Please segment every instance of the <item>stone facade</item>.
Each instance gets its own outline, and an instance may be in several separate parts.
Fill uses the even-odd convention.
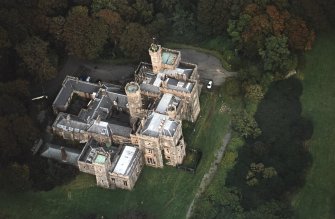
[[[199,94],[200,96],[197,65],[181,61],[181,55],[179,51],[164,48],[153,43],[149,49],[152,64],[141,63],[135,72],[134,81],[127,84],[123,89],[114,85],[104,83],[95,84],[81,81],[77,78],[68,76],[64,81],[61,89],[53,104],[53,111],[58,114],[52,128],[54,133],[61,136],[65,139],[76,140],[87,143],[78,159],[78,166],[80,171],[95,175],[97,180],[97,185],[106,188],[113,188],[132,189],[144,164],[161,169],[166,165],[175,166],[182,163],[185,156],[186,145],[182,131],[182,120],[195,122],[200,112]],[[68,108],[74,93],[89,100],[88,106],[81,109],[78,115],[73,115],[66,112]],[[126,122],[120,123],[120,114],[127,116]],[[122,168],[120,163],[126,162],[127,169]],[[109,145],[123,145],[117,149]],[[89,146],[94,142],[101,146]]]
[[[136,146],[127,144],[120,147],[107,147],[91,138],[84,148],[79,156],[78,161],[78,166],[79,170],[86,173],[91,174],[96,176],[97,185],[104,188],[109,188],[113,189],[118,188],[131,190],[134,186],[143,167],[143,159],[142,152]]]

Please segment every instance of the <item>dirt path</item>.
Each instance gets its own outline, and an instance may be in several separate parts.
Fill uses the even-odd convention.
[[[189,207],[186,215],[186,219],[188,219],[191,217],[194,205],[194,204],[211,182],[217,170],[218,165],[221,161],[223,157],[226,147],[228,144],[231,138],[231,128],[229,123],[228,133],[224,136],[222,146],[220,147],[216,153],[216,155],[215,159],[212,163],[208,171],[203,177],[194,198],[193,199]]]

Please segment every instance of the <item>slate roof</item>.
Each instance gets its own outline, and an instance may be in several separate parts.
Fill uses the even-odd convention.
[[[62,155],[61,148],[62,146],[46,143],[45,146],[46,148],[43,152],[42,150],[41,156],[52,159],[70,164],[75,166],[79,166],[78,165],[77,161],[81,152],[80,150],[72,149],[74,148],[63,147],[65,151],[66,155],[64,158]]]
[[[82,120],[77,116],[68,114],[61,112],[60,112],[57,117],[53,125],[66,131],[76,131],[74,132],[86,131],[90,125],[86,123],[86,122]]]
[[[62,87],[56,98],[53,103],[53,106],[57,107],[61,107],[65,105],[68,100],[73,92],[76,91],[87,93],[91,94],[98,91],[100,87],[100,85],[80,80],[76,77],[66,76],[66,77],[63,82]]]
[[[128,100],[127,96],[124,94],[123,94],[112,92],[107,91],[106,93],[109,98],[113,103],[114,105],[116,102],[116,106],[119,107],[123,108],[127,108]]]
[[[110,123],[102,120],[101,121],[93,119],[88,122],[84,121],[84,120],[77,116],[72,115],[60,112],[57,117],[53,125],[54,126],[68,132],[89,132],[107,136],[118,135],[116,136],[130,137],[131,131],[132,133],[132,128],[128,126],[124,126],[119,124]]]
[[[125,137],[129,137],[130,139],[130,133],[131,135],[132,129],[130,127],[118,125],[118,124],[109,123],[108,126],[109,129],[112,134]]]
[[[175,135],[174,134],[179,124],[180,123],[176,121],[169,118],[168,116],[154,112],[152,112],[148,117],[142,129],[141,134],[154,137],[158,137],[160,134],[171,137]]]

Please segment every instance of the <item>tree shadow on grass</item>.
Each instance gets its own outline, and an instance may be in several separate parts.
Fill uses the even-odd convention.
[[[240,149],[237,162],[233,169],[229,172],[226,182],[228,186],[233,186],[239,188],[242,194],[241,205],[246,210],[254,209],[266,203],[271,200],[276,200],[290,207],[290,200],[289,199],[294,192],[305,183],[305,175],[312,162],[312,158],[305,143],[313,135],[313,125],[311,121],[301,116],[302,108],[300,101],[300,97],[302,93],[302,83],[297,79],[291,78],[272,83],[263,100],[259,103],[255,118],[263,134],[256,139],[247,139],[246,144]],[[273,167],[276,171],[276,175],[270,179],[260,175],[257,179],[256,185],[247,185],[247,175],[251,168],[250,163],[262,163],[266,167]]]

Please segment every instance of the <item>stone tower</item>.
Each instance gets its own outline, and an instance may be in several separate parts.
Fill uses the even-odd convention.
[[[126,85],[125,90],[128,100],[128,106],[130,114],[130,115],[132,118],[136,117],[140,117],[142,110],[142,103],[140,87],[137,82],[131,82]]]
[[[161,46],[154,43],[152,43],[149,49],[149,53],[151,58],[151,60],[153,71],[154,73],[158,73],[162,68],[162,48]]]
[[[110,184],[108,178],[108,170],[110,169],[111,165],[110,158],[108,154],[102,155],[98,154],[96,159],[94,162],[94,169],[96,177],[97,185],[101,187],[108,188],[110,187]],[[98,161],[98,157],[100,158]]]

